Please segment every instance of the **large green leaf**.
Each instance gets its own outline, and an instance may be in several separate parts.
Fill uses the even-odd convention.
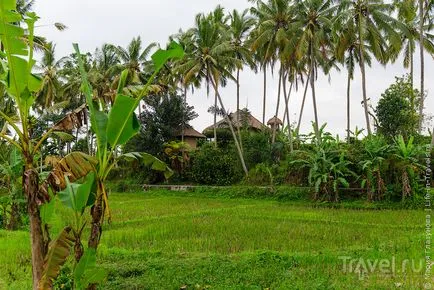
[[[106,114],[98,109],[95,105],[93,100],[92,91],[91,85],[89,83],[81,54],[79,48],[77,44],[72,44],[78,57],[78,61],[82,80],[82,90],[86,98],[86,102],[88,106],[90,113],[90,117],[91,125],[92,129],[96,135],[97,139],[98,153],[105,152],[107,147],[107,121],[108,119]]]
[[[85,289],[89,284],[96,283],[100,282],[104,280],[107,274],[105,270],[96,266],[96,253],[95,249],[88,248],[80,260],[75,269],[74,274],[74,280],[76,289]]]
[[[137,104],[136,99],[131,97],[122,95],[118,95],[115,100],[115,102],[109,114],[108,120],[107,131],[107,137],[109,144],[113,147],[117,145],[123,145],[140,130],[140,125],[138,120],[134,112],[136,108]]]
[[[67,185],[65,190],[59,192],[58,194],[59,198],[65,206],[70,208],[77,212],[83,212],[83,211],[87,204],[92,190],[95,182],[95,172],[90,172],[85,178],[84,182],[82,184],[74,183],[70,183],[68,177],[65,177]]]
[[[70,227],[65,227],[56,239],[50,243],[49,249],[44,264],[43,275],[38,285],[38,289],[43,290],[48,289],[52,289],[54,280],[56,279],[60,272],[61,267],[64,265],[71,252],[71,249],[75,241]]]
[[[157,73],[165,64],[168,60],[177,58],[179,59],[183,57],[184,53],[183,48],[179,44],[174,41],[172,41],[169,46],[167,50],[164,50],[160,49],[153,54],[152,56],[152,60],[154,64],[154,68]]]
[[[35,63],[33,56],[33,38],[34,27],[37,17],[35,13],[29,13],[25,19],[27,25],[26,34],[24,29],[17,24],[22,20],[21,16],[16,10],[16,0],[2,0],[0,3],[0,34],[1,42],[4,48],[4,55],[7,57],[8,65],[7,79],[3,81],[6,84],[8,93],[15,98],[20,109],[22,118],[27,118],[30,107],[34,100],[31,93],[39,89],[41,80],[30,73]],[[26,43],[23,39],[27,39],[28,45]]]
[[[152,155],[147,153],[141,152],[131,152],[122,155],[118,158],[123,158],[127,160],[137,160],[142,161],[144,165],[149,167],[153,170],[163,172],[164,175],[166,179],[169,179],[173,174],[173,170],[164,162]]]

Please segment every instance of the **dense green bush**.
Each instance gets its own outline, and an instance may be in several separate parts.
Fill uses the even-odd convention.
[[[253,168],[258,164],[263,163],[270,164],[272,161],[272,147],[270,143],[270,136],[269,132],[257,132],[243,131],[242,136],[243,154],[245,159],[246,165],[249,169]]]
[[[403,135],[406,140],[409,136],[417,134],[419,122],[419,116],[417,110],[420,97],[420,93],[416,90],[412,88],[412,84],[409,77],[407,75],[406,77],[396,78],[396,82],[393,84],[382,94],[380,99],[376,108],[376,113],[378,120],[378,132],[386,136],[391,139],[395,138],[399,135]]]
[[[194,154],[193,153],[191,158],[192,166],[191,174],[194,181],[200,184],[209,185],[230,185],[239,182],[243,176],[242,168],[236,154],[233,150],[223,150],[219,148],[215,148],[213,144],[206,144],[200,148],[201,149]]]

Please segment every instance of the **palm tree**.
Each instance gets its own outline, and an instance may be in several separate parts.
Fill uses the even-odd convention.
[[[41,61],[39,67],[42,71],[41,75],[42,79],[42,83],[41,88],[36,97],[35,108],[42,111],[50,107],[55,103],[59,102],[64,101],[63,90],[63,85],[58,74],[59,70],[61,69],[62,63],[64,59],[56,60],[55,55],[55,49],[56,45],[51,42],[46,44]]]
[[[409,33],[403,32],[402,37],[404,59],[403,63],[404,67],[410,69],[410,80],[413,88],[414,80],[414,55],[416,48],[416,43],[423,44],[423,49],[427,51],[431,54],[434,54],[434,42],[433,44],[434,36],[430,32],[433,26],[429,24],[429,19],[425,17],[422,34],[420,34],[420,21],[417,12],[418,8],[414,0],[407,0],[405,1],[395,1],[395,4],[398,9],[398,19],[404,23]],[[401,51],[396,51],[394,58],[398,57]],[[412,100],[413,107],[415,104],[415,100]],[[422,38],[424,42],[420,42]]]
[[[296,47],[297,55],[301,56],[306,55],[310,74],[310,82],[314,111],[315,121],[314,128],[319,142],[321,142],[319,134],[319,123],[315,87],[315,83],[318,73],[318,69],[321,65],[326,72],[329,68],[332,45],[330,38],[331,26],[331,20],[335,7],[331,5],[331,1],[311,0],[305,1],[296,1],[296,9],[297,13],[295,26],[300,30],[298,37],[298,42]]]
[[[89,79],[95,92],[96,97],[102,100],[106,103],[113,104],[116,93],[116,85],[115,81],[117,80],[116,76],[118,76],[120,72],[119,59],[117,53],[113,50],[109,44],[105,44],[99,49],[97,48],[94,54],[93,63],[88,75]]]
[[[424,85],[424,72],[425,74],[424,66],[424,46],[422,45],[423,41],[424,25],[424,0],[419,0],[419,36],[420,58],[420,70],[421,68],[420,75],[421,81],[420,85],[420,89],[421,97],[419,110],[420,120],[419,130],[421,133],[423,124],[424,117],[423,119],[424,103],[425,94]]]
[[[347,141],[350,142],[351,130],[351,81],[353,80],[356,63],[360,62],[357,33],[353,20],[352,19],[348,22],[335,21],[333,30],[335,46],[335,55],[338,61],[342,63],[347,68],[347,130],[346,128],[347,136]],[[366,64],[371,65],[371,58],[369,53],[365,53],[364,57]],[[366,51],[370,51],[370,47],[366,47]]]
[[[340,10],[338,14],[339,18],[344,19],[345,24],[352,21],[357,31],[358,54],[360,58],[359,64],[362,77],[362,90],[364,110],[367,130],[370,136],[372,133],[370,122],[369,106],[367,94],[366,75],[366,64],[365,60],[366,48],[368,45],[374,56],[380,63],[385,64],[390,60],[390,50],[395,51],[400,50],[402,46],[402,42],[399,31],[403,32],[407,31],[404,24],[393,17],[393,13],[395,8],[392,4],[386,3],[380,0],[342,0],[340,6]]]
[[[236,67],[237,101],[237,112],[241,109],[239,104],[240,98],[240,72],[242,69],[242,65],[246,64],[252,68],[256,66],[251,52],[246,44],[246,38],[248,34],[256,23],[255,19],[248,15],[248,10],[244,10],[241,14],[237,10],[233,10],[233,12],[229,15],[230,19],[230,41],[232,45],[233,53],[237,59],[241,60],[241,66]]]
[[[240,120],[238,119],[239,115],[240,107],[240,71],[242,70],[244,63],[253,68],[255,67],[255,62],[252,54],[248,47],[246,39],[247,39],[248,34],[256,23],[255,19],[248,15],[248,10],[244,10],[241,14],[237,10],[233,10],[233,12],[229,15],[230,21],[229,27],[230,27],[229,34],[230,32],[230,40],[232,47],[232,52],[235,58],[241,61],[234,68],[236,71],[237,101],[236,113],[237,118],[236,122],[238,131],[239,141],[242,149],[242,141],[240,129]]]
[[[276,110],[275,116],[278,116],[280,104],[281,90],[284,72],[283,64],[284,60],[284,53],[288,46],[292,45],[291,39],[292,35],[288,32],[290,28],[291,24],[294,20],[294,14],[289,1],[283,0],[273,0],[266,3],[262,1],[256,1],[257,7],[252,8],[252,13],[258,18],[258,25],[254,34],[253,33],[252,47],[253,51],[259,50],[261,53],[262,61],[261,61],[264,71],[266,70],[266,65],[269,64],[273,65],[276,60],[280,60],[278,92]],[[274,143],[276,135],[276,131],[274,126],[272,141]],[[266,82],[264,78],[264,87]]]
[[[225,117],[231,131],[245,173],[248,174],[241,148],[230,120],[221,98],[218,88],[228,78],[235,79],[230,73],[228,69],[231,65],[236,64],[239,66],[241,61],[234,56],[231,43],[228,36],[224,31],[222,27],[223,19],[222,15],[224,10],[218,6],[213,13],[208,15],[200,14],[196,16],[196,20],[195,27],[190,30],[193,36],[194,47],[191,53],[187,54],[182,64],[177,67],[178,72],[184,76],[184,81],[185,85],[193,82],[198,79],[204,80],[208,91],[210,84],[214,90],[216,102],[218,100],[220,107],[225,113]],[[217,126],[214,125],[214,131]],[[216,130],[214,133],[216,139]]]
[[[149,64],[149,56],[152,51],[157,45],[156,43],[152,43],[143,49],[141,39],[139,35],[137,38],[133,38],[126,48],[124,48],[121,46],[108,45],[108,48],[112,49],[117,55],[121,63],[120,68],[122,70],[128,69],[128,73],[127,84],[141,84],[141,79],[142,69],[145,65]]]
[[[433,14],[434,8],[434,1],[427,1],[419,0],[419,15],[418,19],[419,23],[419,31],[418,29],[419,36],[420,60],[421,64],[420,68],[421,80],[420,87],[421,97],[419,111],[420,119],[420,123],[419,130],[422,131],[424,118],[424,115],[425,87],[424,81],[425,77],[425,55],[424,51],[426,50],[433,55],[433,46],[432,41],[434,36],[429,32],[433,30],[434,24]]]
[[[126,48],[124,48],[121,46],[108,45],[108,49],[112,49],[117,55],[121,63],[119,69],[122,70],[128,70],[128,74],[126,82],[126,85],[139,85],[145,82],[148,75],[142,70],[145,66],[149,72],[150,68],[150,62],[148,58],[152,51],[157,45],[156,43],[152,43],[143,49],[141,39],[139,35],[137,38],[133,38]],[[139,116],[141,113],[141,102],[138,107],[139,109]]]

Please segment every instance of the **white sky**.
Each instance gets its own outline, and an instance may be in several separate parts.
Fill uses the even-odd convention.
[[[57,57],[62,57],[71,53],[73,41],[79,43],[82,52],[91,51],[105,43],[112,43],[126,47],[133,37],[140,35],[145,45],[151,42],[158,42],[164,46],[169,35],[177,33],[180,28],[185,30],[193,26],[195,14],[212,11],[220,3],[228,12],[234,9],[242,10],[252,5],[246,0],[126,0],[121,1],[109,0],[37,0],[35,7],[36,13],[41,17],[39,25],[61,22],[68,26],[67,30],[60,32],[51,27],[38,28],[37,33],[56,43]],[[333,72],[330,77],[321,76],[317,82],[317,99],[320,123],[327,122],[329,131],[343,135],[346,127],[346,73],[344,69],[340,72]],[[375,105],[381,94],[394,80],[395,76],[400,76],[406,73],[399,59],[396,64],[385,67],[377,65],[367,69],[367,93]],[[241,73],[241,107],[247,106],[255,117],[262,121],[262,105],[263,77],[247,70]],[[188,95],[188,103],[194,106],[199,117],[190,123],[199,131],[212,124],[213,116],[206,111],[214,102],[212,93],[208,99],[205,88]],[[361,101],[361,84],[359,71],[356,71],[355,79],[352,83],[352,129],[356,126],[363,127],[365,123]],[[425,86],[428,93],[426,104],[426,112],[430,114],[434,113],[434,86],[433,82],[434,64],[433,57],[426,55]],[[277,96],[277,76],[273,79],[269,75],[266,120],[274,116]],[[220,91],[227,109],[232,112],[236,110],[236,87],[232,83]],[[291,121],[298,120],[297,116],[301,105],[303,91],[301,87],[298,93],[292,94],[290,103]],[[303,120],[302,131],[311,130],[310,120],[313,120],[313,108],[310,94],[308,94]],[[415,84],[419,87],[419,57],[415,56]],[[281,119],[284,109],[283,103],[279,114]]]

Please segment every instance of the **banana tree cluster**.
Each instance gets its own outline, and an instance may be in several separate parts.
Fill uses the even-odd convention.
[[[137,96],[133,97],[123,93],[127,72],[122,73],[114,103],[111,108],[105,108],[97,99],[93,98],[93,91],[88,82],[81,57],[79,57],[83,92],[86,97],[86,105],[74,111],[40,137],[32,140],[31,115],[36,93],[41,89],[41,80],[33,73],[34,59],[34,26],[39,17],[34,13],[28,13],[23,17],[18,13],[16,0],[1,0],[0,5],[0,37],[2,50],[0,54],[0,81],[8,96],[12,98],[17,110],[17,115],[14,119],[1,110],[0,117],[13,130],[0,132],[0,138],[14,146],[21,155],[24,162],[23,187],[26,198],[29,217],[32,254],[33,289],[46,289],[50,287],[56,274],[74,246],[78,271],[75,282],[78,288],[83,287],[87,284],[97,282],[98,279],[89,277],[85,270],[91,268],[95,264],[92,252],[96,252],[102,232],[101,226],[106,215],[110,219],[108,198],[104,183],[111,169],[115,166],[120,147],[139,131],[139,124],[135,112],[140,101],[147,93],[158,71],[171,59],[183,57],[183,49],[173,41],[166,50],[158,50],[153,56],[154,72]],[[77,152],[73,152],[57,163],[44,181],[40,182],[40,177],[36,168],[37,158],[43,142],[53,134],[60,132],[64,126],[80,126],[83,120],[85,106],[88,111],[92,130],[96,136],[97,142],[96,157]],[[65,228],[57,238],[50,243],[48,228],[43,219],[47,210],[47,205],[52,203],[53,197],[58,194],[64,205],[77,213],[73,224]],[[80,236],[84,228],[80,218],[86,207],[90,207],[91,217],[90,234],[87,251],[82,251]],[[164,171],[167,177],[171,171],[156,160],[150,160],[148,155],[134,154],[135,158],[144,157],[144,162]],[[78,45],[73,45],[80,56]],[[24,22],[25,28],[17,24]]]

